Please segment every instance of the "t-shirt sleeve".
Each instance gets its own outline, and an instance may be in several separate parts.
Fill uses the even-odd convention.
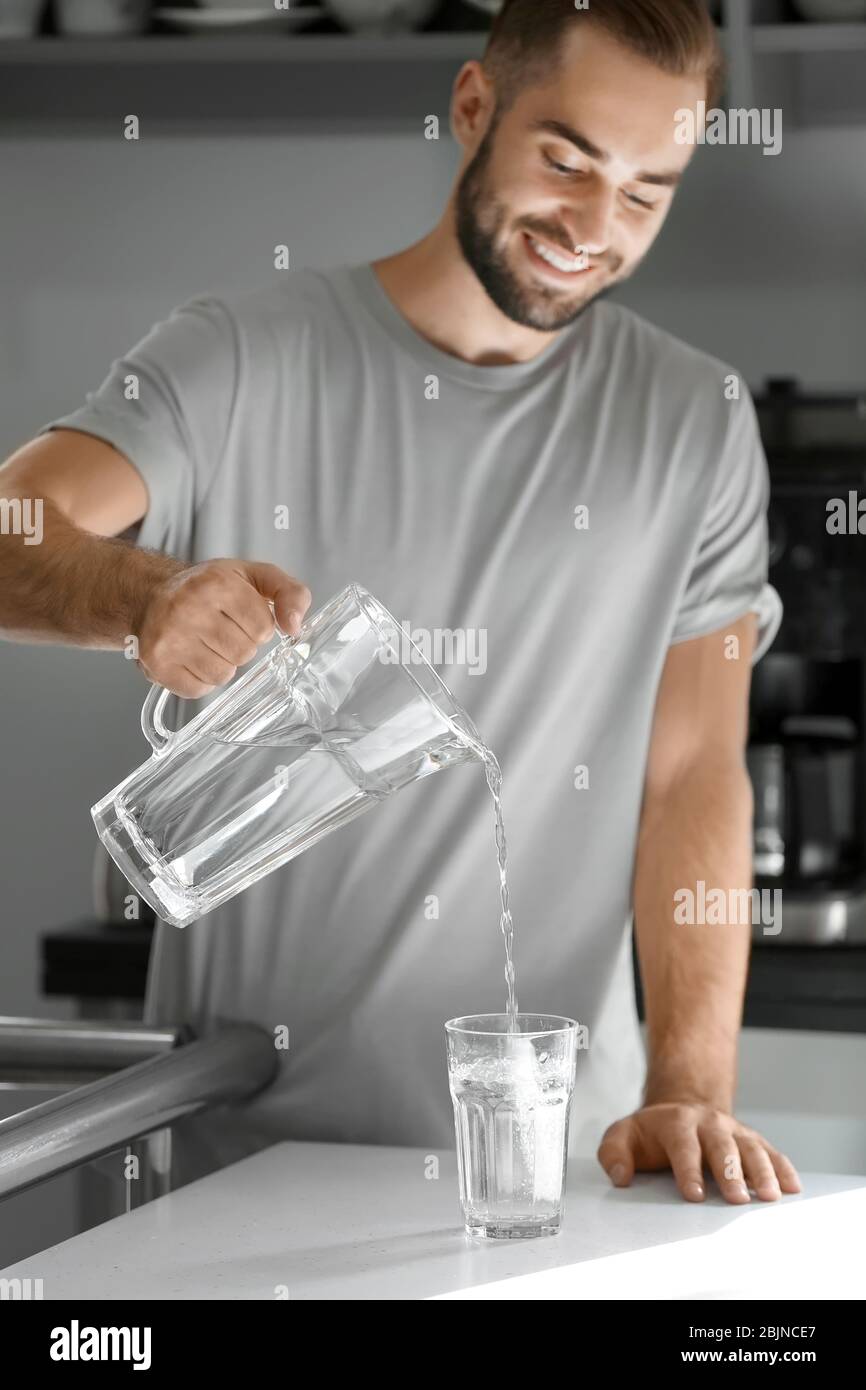
[[[768,530],[769,474],[754,406],[748,391],[743,391],[739,400],[730,402],[726,433],[720,456],[716,461],[714,482],[702,522],[694,558],[678,611],[671,640],[672,644],[716,631],[752,610],[758,617],[758,631],[753,663],[771,647],[781,623],[784,608],[776,589],[768,583]]]
[[[188,558],[196,513],[221,462],[237,394],[239,356],[233,319],[223,301],[205,294],[185,302],[156,324],[134,347],[113,361],[105,379],[96,390],[87,393],[84,405],[41,426],[39,434],[58,428],[78,429],[108,442],[125,455],[140,473],[148,489],[148,509],[135,537],[136,543]]]

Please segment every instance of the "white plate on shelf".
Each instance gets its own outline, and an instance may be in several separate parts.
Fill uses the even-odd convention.
[[[186,7],[158,7],[152,13],[152,17],[164,24],[181,32],[192,34],[211,33],[232,30],[282,30],[300,28],[323,17],[326,13],[323,7],[310,5],[277,11],[272,7],[255,9],[236,6],[229,8],[205,10]]]

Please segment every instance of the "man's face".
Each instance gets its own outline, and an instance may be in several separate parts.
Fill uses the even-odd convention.
[[[515,322],[548,333],[566,327],[595,296],[631,275],[658,235],[671,204],[676,183],[691,157],[693,147],[675,142],[675,112],[707,98],[703,79],[671,76],[617,44],[594,26],[581,24],[563,45],[561,62],[548,83],[526,88],[499,121],[493,120],[461,176],[456,195],[457,236],[464,256],[498,309]]]

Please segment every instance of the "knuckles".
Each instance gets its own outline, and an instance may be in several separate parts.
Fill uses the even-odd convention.
[[[144,615],[139,635],[139,665],[149,680],[165,685],[185,698],[196,698],[231,680],[240,668],[255,659],[260,646],[272,638],[275,628],[274,620],[264,602],[251,636],[247,633],[224,661],[202,670],[203,680],[198,680],[183,672],[184,654],[189,649],[190,634],[204,631],[207,619],[213,620],[222,611],[227,611],[242,589],[248,599],[248,584],[238,575],[232,560],[219,559],[205,562],[184,571],[156,593]],[[298,583],[297,589],[302,602],[310,603],[310,590]]]

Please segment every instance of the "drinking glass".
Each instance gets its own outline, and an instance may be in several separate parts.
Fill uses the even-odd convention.
[[[556,1234],[562,1224],[570,1107],[575,1079],[577,1024],[573,1019],[552,1015],[518,1014],[514,1021],[506,1013],[460,1017],[446,1023],[450,1091],[454,1107],[461,1207],[468,1235],[497,1238],[522,1238]]]

